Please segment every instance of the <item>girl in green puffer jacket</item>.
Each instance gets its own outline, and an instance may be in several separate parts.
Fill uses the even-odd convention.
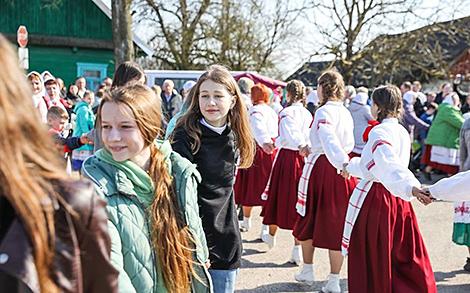
[[[103,98],[98,111],[98,115],[104,147],[84,163],[83,173],[94,181],[108,201],[109,228],[112,241],[112,250],[111,261],[119,271],[119,292],[211,292],[211,283],[205,264],[208,260],[207,246],[198,212],[197,199],[197,181],[201,179],[193,165],[172,151],[169,144],[155,141],[161,134],[161,106],[158,102],[153,91],[143,85],[132,85],[115,90]]]

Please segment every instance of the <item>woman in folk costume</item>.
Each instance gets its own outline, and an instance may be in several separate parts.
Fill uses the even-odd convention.
[[[343,104],[344,88],[344,82],[342,77],[337,71],[325,71],[318,80],[318,94],[322,105],[317,109],[310,133],[311,152],[303,169],[298,191],[297,212],[300,214],[292,234],[301,242],[304,262],[303,268],[295,277],[296,281],[312,284],[314,280],[313,265],[314,247],[329,249],[330,267],[330,274],[327,285],[323,288],[323,292],[340,292],[339,275],[343,260],[341,253],[341,240],[346,212],[350,196],[356,184],[356,178],[345,179],[339,173],[343,165],[349,161],[349,154],[353,149],[354,145],[353,120],[349,111]]]
[[[271,249],[275,244],[275,236],[278,228],[292,230],[294,226],[297,216],[295,208],[297,197],[297,188],[304,164],[304,157],[299,152],[300,149],[304,149],[309,143],[308,137],[309,131],[312,121],[312,117],[309,111],[304,107],[305,93],[305,88],[302,82],[297,80],[292,80],[286,86],[288,106],[279,113],[279,135],[276,139],[275,144],[278,149],[278,151],[265,192],[263,195],[263,199],[267,200],[264,207],[264,217],[263,224],[269,225],[269,233],[262,234],[262,239]],[[301,259],[301,248],[296,239],[290,261],[300,265]]]
[[[434,276],[426,249],[419,230],[415,215],[410,201],[417,196],[422,203],[421,184],[407,167],[410,156],[410,137],[406,129],[398,123],[403,108],[399,89],[391,85],[376,88],[372,95],[372,113],[380,123],[371,130],[366,144],[360,158],[353,158],[349,163],[344,165],[342,173],[346,178],[352,175],[361,178],[352,195],[349,204],[345,222],[342,245],[343,255],[349,252],[348,263],[348,284],[349,292],[382,292],[386,293],[397,292],[437,292]]]
[[[251,89],[251,100],[254,106],[251,107],[249,112],[250,124],[257,145],[256,152],[253,164],[250,168],[238,170],[234,188],[236,204],[242,204],[244,218],[240,228],[243,231],[248,231],[251,226],[251,212],[253,206],[262,206],[263,202],[261,196],[265,189],[271,171],[275,153],[274,139],[278,133],[278,117],[275,111],[268,105],[270,92],[267,87],[262,84],[256,84]]]

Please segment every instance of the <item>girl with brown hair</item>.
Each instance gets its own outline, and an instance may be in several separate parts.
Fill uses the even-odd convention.
[[[295,225],[293,235],[302,243],[304,265],[301,271],[294,276],[297,281],[311,284],[314,280],[313,263],[313,256],[315,247],[329,249],[330,267],[330,274],[328,278],[328,282],[322,291],[326,293],[331,292],[340,292],[339,277],[343,259],[341,252],[341,239],[346,211],[350,195],[356,184],[355,178],[345,180],[337,171],[342,169],[343,164],[349,161],[348,155],[354,147],[353,120],[349,111],[343,106],[344,84],[342,76],[337,71],[326,71],[319,77],[317,89],[321,105],[315,113],[315,117],[310,132],[310,154],[304,167],[298,190],[297,210],[300,215]]]
[[[110,242],[107,227],[105,204],[94,192],[92,184],[81,181],[74,181],[66,176],[65,167],[54,149],[53,143],[33,106],[30,87],[18,65],[18,60],[10,43],[0,34],[0,63],[9,70],[0,72],[0,274],[0,289],[5,292],[117,292],[117,272],[109,262]]]
[[[240,264],[242,252],[242,245],[233,193],[233,188],[237,158],[239,154],[239,168],[247,168],[251,166],[255,151],[255,145],[251,134],[246,107],[243,101],[241,93],[234,78],[226,68],[218,65],[213,65],[201,76],[190,92],[187,98],[190,102],[187,112],[178,120],[177,125],[172,135],[172,145],[175,150],[195,164],[202,175],[202,181],[198,187],[198,196],[199,210],[208,244],[210,257],[210,271],[214,285],[214,292],[233,292],[235,288],[235,279]]]
[[[262,235],[262,239],[271,249],[275,244],[275,236],[278,228],[292,230],[298,215],[295,208],[297,196],[297,188],[304,164],[304,156],[309,155],[299,151],[309,146],[308,135],[312,120],[312,116],[308,110],[304,107],[305,99],[305,87],[301,81],[297,80],[292,80],[286,86],[288,106],[279,113],[279,133],[275,140],[275,145],[278,149],[278,153],[274,163],[266,189],[263,197],[266,201],[264,208],[264,214],[263,225],[269,225],[269,233]],[[298,265],[301,263],[301,250],[300,243],[294,238],[294,245],[291,256],[289,261]]]
[[[415,214],[410,201],[416,196],[422,203],[428,203],[420,188],[421,184],[408,168],[410,153],[410,136],[404,127],[399,123],[403,109],[400,91],[396,86],[390,85],[376,88],[372,95],[372,114],[380,123],[371,130],[360,158],[352,158],[348,164],[344,164],[342,172],[346,179],[350,174],[361,178],[350,199],[344,226],[342,245],[343,254],[348,254],[348,292],[383,292],[387,293],[398,292],[437,292],[434,276],[426,248],[419,230]]]
[[[125,292],[210,292],[210,281],[205,266],[208,256],[206,243],[197,208],[196,188],[200,176],[193,165],[172,150],[168,142],[156,140],[162,136],[161,121],[161,107],[152,90],[142,85],[135,84],[118,88],[109,95],[105,95],[98,110],[98,118],[101,128],[104,147],[84,162],[83,173],[94,181],[108,202],[108,211],[112,248],[111,260],[120,273],[119,278],[119,290]]]

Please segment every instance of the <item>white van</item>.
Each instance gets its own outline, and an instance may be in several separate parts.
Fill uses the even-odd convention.
[[[162,86],[164,80],[169,79],[173,81],[175,85],[175,89],[179,91],[183,86],[185,82],[191,80],[195,81],[206,71],[202,70],[192,70],[194,71],[186,70],[144,70],[147,78],[147,85],[150,87],[154,85]],[[232,75],[234,76],[245,72],[242,71],[231,71]]]

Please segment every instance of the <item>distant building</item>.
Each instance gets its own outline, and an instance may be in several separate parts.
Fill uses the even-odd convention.
[[[78,76],[85,76],[88,88],[94,91],[104,78],[113,75],[115,66],[112,37],[112,29],[110,1],[94,0],[63,0],[59,1],[33,0],[0,0],[1,13],[0,22],[0,32],[16,45],[16,33],[20,25],[26,25],[29,35],[28,47],[29,51],[29,71],[35,70],[41,72],[47,69],[54,75],[63,79],[66,84],[72,83]],[[148,47],[138,37],[134,36],[134,42],[142,53],[149,55],[153,55],[153,50]]]

